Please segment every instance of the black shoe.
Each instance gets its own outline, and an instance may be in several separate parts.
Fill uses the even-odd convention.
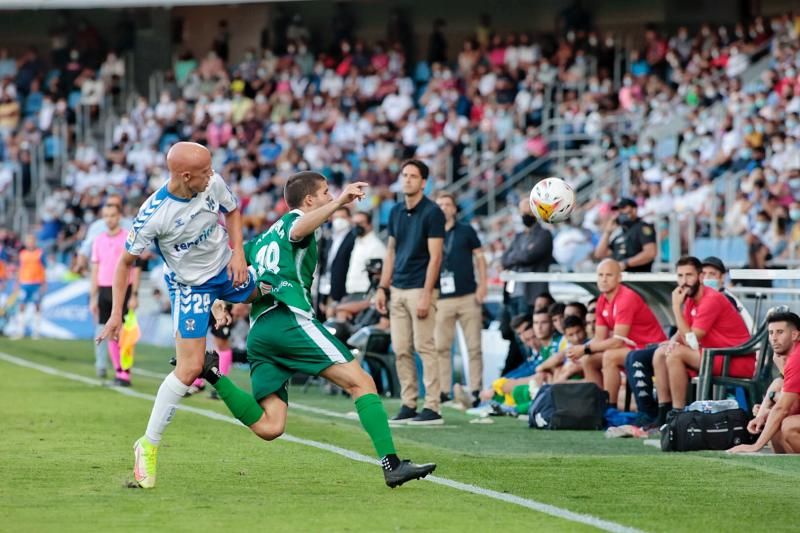
[[[424,478],[436,469],[436,464],[431,463],[419,465],[413,463],[408,460],[403,460],[394,470],[384,470],[385,483],[391,488],[397,487],[409,481]]]
[[[129,380],[125,380],[120,378],[115,378],[114,383],[116,386],[125,387],[131,387],[131,383]]]
[[[407,422],[408,425],[443,425],[444,421],[441,415],[430,409],[424,408],[417,416]]]
[[[209,396],[210,399],[215,400],[219,400],[220,398],[218,392],[215,390],[211,390]]]
[[[452,399],[449,394],[445,393],[440,393],[440,403],[444,404],[445,403],[451,401],[452,401]]]
[[[211,384],[215,384],[222,375],[219,370],[219,355],[214,351],[206,351],[204,362],[200,377],[204,379]],[[171,366],[176,366],[177,362],[176,357],[174,356],[169,361]]]
[[[416,410],[405,405],[402,405],[400,410],[396,416],[391,419],[391,423],[402,424],[408,423],[411,419],[415,418],[418,414]]]

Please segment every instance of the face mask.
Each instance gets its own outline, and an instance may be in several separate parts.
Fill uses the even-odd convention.
[[[772,174],[768,174],[766,177],[766,179],[767,183],[771,185],[777,183],[778,179],[776,175]]]
[[[345,219],[341,218],[337,218],[332,221],[332,228],[335,233],[339,233],[348,230],[350,227],[350,222]]]
[[[601,201],[604,203],[611,203],[611,202],[613,199],[612,195],[607,193],[603,193],[605,194],[601,194]]]
[[[356,225],[354,229],[355,235],[358,237],[363,237],[366,233],[366,228],[360,225]]]
[[[532,215],[527,214],[523,214],[525,215],[522,215],[522,220],[523,224],[527,227],[532,227],[536,222],[536,217]]]
[[[70,224],[74,222],[75,218],[73,214],[68,213],[64,215],[63,216],[62,221],[66,224]]]
[[[646,170],[651,168],[653,166],[653,162],[651,160],[647,159],[642,161],[642,168]]]
[[[685,189],[682,187],[675,187],[673,190],[674,195],[677,196],[681,196],[685,193]]]
[[[800,189],[800,178],[791,178],[788,182],[790,188],[795,189]]]
[[[629,162],[629,166],[631,170],[639,170],[640,166],[640,161],[636,160],[632,160]]]
[[[616,222],[621,226],[627,226],[631,224],[632,222],[631,216],[625,213],[622,213],[617,216]]]
[[[719,289],[719,280],[715,279],[704,279],[704,280],[703,284],[708,287],[717,290]]]
[[[790,209],[789,214],[790,219],[795,222],[799,220],[800,220],[800,209]]]
[[[769,222],[765,221],[757,221],[755,225],[755,228],[757,232],[762,233],[766,232],[768,230],[769,226]]]

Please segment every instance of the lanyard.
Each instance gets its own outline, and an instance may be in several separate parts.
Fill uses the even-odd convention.
[[[445,237],[444,254],[444,265],[449,272],[449,256],[452,249],[453,243],[455,236],[456,227],[454,225],[453,229],[448,232]]]

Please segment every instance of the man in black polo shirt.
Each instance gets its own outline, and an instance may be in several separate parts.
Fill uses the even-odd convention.
[[[434,336],[439,276],[442,257],[445,217],[438,205],[423,195],[429,171],[425,164],[416,160],[408,160],[401,165],[401,181],[405,201],[394,206],[390,214],[388,247],[376,299],[376,309],[385,314],[389,295],[392,346],[396,355],[396,363],[403,404],[399,413],[392,420],[396,423],[427,425],[443,424],[440,412],[440,394],[439,371]],[[416,409],[419,391],[414,348],[422,360],[425,391],[424,409],[418,414]]]
[[[440,276],[440,294],[437,308],[435,338],[439,362],[439,376],[442,402],[451,401],[452,373],[451,351],[457,320],[461,326],[467,346],[469,367],[469,384],[465,389],[473,394],[465,398],[456,398],[468,408],[478,404],[481,387],[482,365],[481,333],[482,329],[482,304],[487,292],[486,264],[478,235],[470,225],[456,221],[457,208],[455,198],[451,193],[443,192],[437,196],[436,202],[445,215],[445,231],[443,261]],[[473,259],[478,271],[477,284]]]
[[[595,257],[599,260],[610,257],[619,262],[623,270],[631,272],[650,272],[656,256],[656,239],[654,227],[637,217],[637,203],[629,198],[621,198],[613,208],[618,214],[616,218],[609,221],[595,250]]]

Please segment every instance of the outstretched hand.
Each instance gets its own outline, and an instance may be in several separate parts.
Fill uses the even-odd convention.
[[[363,199],[366,194],[364,189],[369,186],[367,182],[353,182],[346,186],[341,193],[337,201],[341,205],[346,205],[354,201]]]

